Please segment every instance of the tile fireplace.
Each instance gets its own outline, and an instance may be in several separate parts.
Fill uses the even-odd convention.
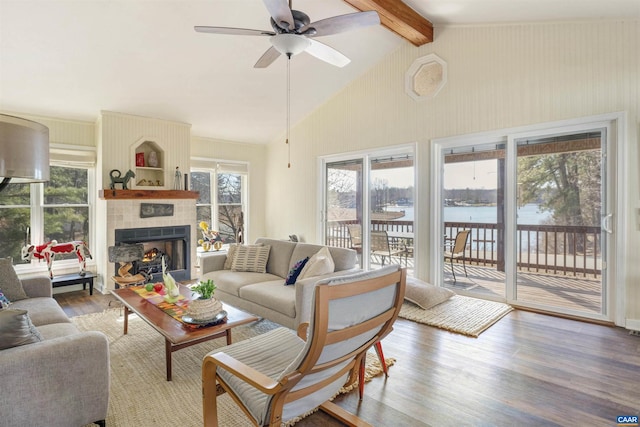
[[[144,248],[144,255],[142,259],[134,262],[131,274],[144,273],[150,277],[149,282],[162,282],[162,258],[164,257],[168,271],[176,281],[191,280],[191,253],[190,249],[191,241],[191,228],[189,224],[180,226],[150,227],[141,227],[115,230],[115,246],[135,243],[142,244]]]
[[[105,204],[105,210],[97,209],[104,214],[103,219],[98,218],[99,224],[102,220],[105,226],[100,228],[104,235],[104,246],[100,245],[96,250],[95,259],[103,278],[101,291],[115,289],[115,283],[112,278],[115,274],[117,268],[116,264],[109,261],[107,248],[124,243],[142,243],[149,259],[156,258],[150,265],[138,267],[152,269],[154,281],[162,281],[160,259],[157,255],[162,252],[168,255],[170,263],[168,263],[172,276],[179,281],[192,279],[196,277],[195,261],[196,257],[197,228],[196,223],[196,203],[197,193],[181,191],[154,191],[118,190],[115,197],[110,190],[105,190],[100,196],[100,201]],[[174,205],[172,215],[168,216],[147,217],[141,214],[142,203],[157,203]]]

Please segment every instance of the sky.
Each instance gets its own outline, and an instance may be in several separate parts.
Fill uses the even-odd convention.
[[[496,170],[496,159],[481,161],[445,164],[444,169],[444,189],[497,189]],[[376,170],[371,173],[372,182],[377,178],[386,180],[389,187],[406,188],[413,185],[413,168],[399,168],[395,169]]]
[[[444,179],[443,183],[445,189],[497,189],[496,159],[480,161],[444,164]],[[403,168],[389,169],[371,170],[371,179],[374,183],[377,179],[386,181],[388,187],[405,188],[413,186],[414,180],[414,168],[408,167]]]
[[[446,189],[497,189],[496,159],[481,161],[445,164],[444,169],[444,178],[443,187]]]

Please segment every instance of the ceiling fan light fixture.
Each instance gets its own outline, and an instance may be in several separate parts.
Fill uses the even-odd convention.
[[[310,41],[306,37],[298,35],[290,34],[279,34],[269,38],[272,44],[280,53],[288,56],[292,56],[297,54],[307,49],[310,45]]]

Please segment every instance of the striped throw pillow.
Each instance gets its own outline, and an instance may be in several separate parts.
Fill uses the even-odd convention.
[[[234,258],[232,264],[231,270],[239,272],[249,272],[266,273],[266,267],[270,250],[269,244],[264,246],[238,246],[236,249]]]

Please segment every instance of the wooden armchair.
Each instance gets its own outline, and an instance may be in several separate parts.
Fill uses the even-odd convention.
[[[352,384],[358,377],[358,372],[367,350],[389,332],[401,308],[405,289],[406,271],[398,266],[391,266],[387,268],[319,282],[315,290],[310,324],[301,327],[298,335],[288,328],[279,328],[256,337],[227,346],[223,351],[205,356],[202,369],[204,426],[217,426],[216,382],[227,392],[256,426],[279,426],[283,422],[306,413],[318,407],[349,426],[369,426],[366,422],[329,401],[345,385]]]

